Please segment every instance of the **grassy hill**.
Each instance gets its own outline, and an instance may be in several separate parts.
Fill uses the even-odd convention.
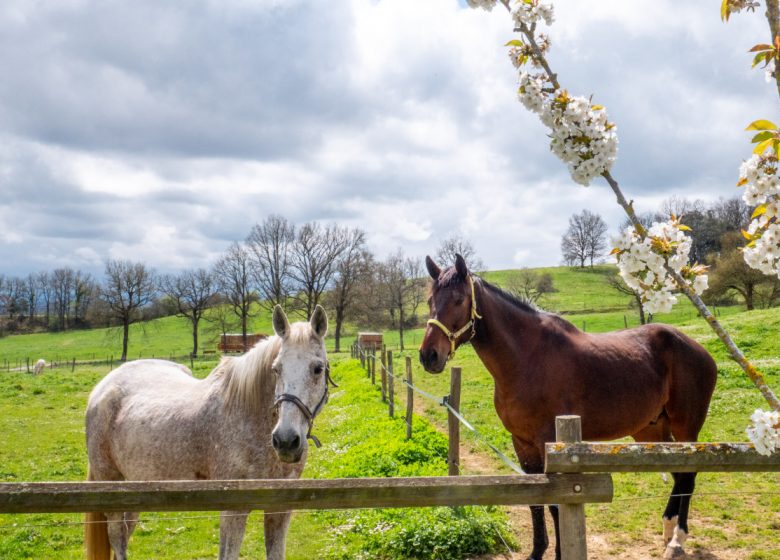
[[[614,265],[600,265],[592,268],[553,267],[533,269],[537,272],[551,274],[556,292],[545,296],[539,303],[542,308],[560,313],[579,328],[591,332],[601,332],[639,325],[638,310],[630,306],[632,299],[607,286],[606,278],[617,273]],[[121,355],[121,332],[117,329],[110,328],[24,335],[11,335],[0,339],[0,367],[10,360],[14,366],[18,361],[25,362],[28,357],[33,361],[42,358],[49,360],[106,360]],[[129,358],[149,357],[186,356],[191,350],[190,323],[183,317],[167,317],[131,326]],[[672,313],[655,315],[654,321],[672,324],[681,324],[696,319],[697,312],[686,298],[682,297]],[[266,310],[260,310],[250,323],[250,332],[272,333],[271,314]],[[218,336],[204,320],[200,330],[201,350],[215,350]],[[483,275],[488,281],[505,286],[516,270],[489,271]],[[404,342],[414,348],[421,340],[422,328],[408,331]],[[347,329],[342,348],[347,348],[358,328],[351,324]],[[740,307],[718,308],[718,315],[725,316],[742,312]],[[389,344],[398,345],[397,333],[387,332],[386,337]],[[422,318],[427,317],[427,310],[420,308],[419,313]],[[330,335],[329,348],[333,349],[334,341]],[[766,314],[773,316],[774,311],[770,310]],[[301,316],[290,320],[303,320]]]

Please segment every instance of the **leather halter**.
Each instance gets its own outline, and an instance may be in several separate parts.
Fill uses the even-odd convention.
[[[453,332],[448,329],[445,325],[435,318],[429,319],[427,322],[428,325],[433,325],[441,329],[450,342],[451,347],[450,358],[455,354],[457,338],[459,338],[470,329],[471,335],[468,340],[473,339],[476,333],[476,320],[483,317],[478,314],[476,305],[475,292],[473,277],[469,274],[468,279],[470,285],[471,297],[471,305],[470,320],[461,328]]]
[[[276,409],[284,402],[290,402],[296,405],[307,420],[308,424],[308,430],[306,438],[312,440],[317,448],[322,447],[319,439],[311,433],[314,420],[324,406],[328,402],[329,392],[329,383],[334,387],[339,387],[333,380],[330,375],[330,368],[328,363],[325,369],[326,382],[325,385],[325,390],[322,397],[312,411],[298,396],[288,393],[276,395],[273,408]]]

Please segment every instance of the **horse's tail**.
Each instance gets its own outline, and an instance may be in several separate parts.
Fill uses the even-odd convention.
[[[111,548],[108,536],[107,520],[103,513],[91,512],[85,514],[85,538],[86,560],[111,560]],[[94,480],[90,471],[88,474],[88,480]]]

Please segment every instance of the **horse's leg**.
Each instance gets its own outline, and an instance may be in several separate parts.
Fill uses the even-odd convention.
[[[291,512],[265,512],[264,517],[264,527],[266,554],[267,560],[284,560],[285,556],[286,542],[286,537],[291,517]]]
[[[528,560],[542,560],[544,554],[549,544],[548,537],[545,525],[544,512],[544,506],[530,506],[533,529],[533,548]],[[542,473],[544,469],[542,456],[537,447],[532,444],[522,441],[515,436],[512,436],[512,442],[519,460],[524,471],[528,474],[538,474]],[[556,550],[556,559],[560,558]]]
[[[238,560],[249,511],[223,511],[220,515],[220,537],[219,560]]]
[[[107,521],[108,538],[114,553],[114,560],[127,560],[127,550],[131,529],[126,517],[126,513],[120,512],[112,512],[106,513]],[[131,526],[135,527],[135,521],[133,521]]]

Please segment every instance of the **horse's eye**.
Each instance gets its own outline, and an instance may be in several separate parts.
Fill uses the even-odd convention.
[[[465,300],[464,298],[460,297],[456,297],[454,303],[454,304],[458,306],[462,305]]]
[[[318,365],[314,367],[314,374],[318,375],[322,373],[324,371],[324,367],[322,365]]]

